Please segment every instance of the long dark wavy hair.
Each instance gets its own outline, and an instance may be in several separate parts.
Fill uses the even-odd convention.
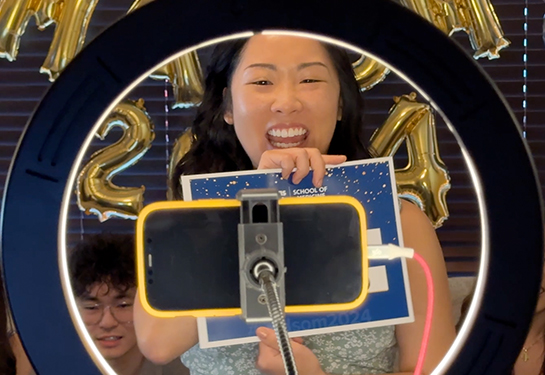
[[[248,39],[238,39],[218,44],[213,51],[206,76],[204,97],[191,127],[191,132],[195,138],[190,149],[176,165],[170,185],[176,199],[182,199],[179,177],[184,174],[193,174],[247,170],[253,169],[252,163],[239,141],[232,126],[224,122],[224,114],[231,104],[224,99],[224,89],[230,90],[231,78],[238,65],[240,58]],[[340,83],[340,94],[342,102],[342,119],[338,121],[327,154],[339,154],[346,155],[348,160],[354,160],[368,158],[369,154],[365,145],[362,122],[364,103],[354,73],[350,59],[346,51],[330,44],[323,43],[335,67]]]

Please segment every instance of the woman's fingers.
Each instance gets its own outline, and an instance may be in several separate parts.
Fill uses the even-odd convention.
[[[310,170],[310,164],[309,160],[310,156],[306,149],[292,149],[289,151],[295,158],[295,167],[298,169],[294,173],[292,177],[292,183],[297,184],[306,176],[307,176]]]
[[[308,152],[310,165],[313,171],[313,185],[317,187],[321,187],[325,173],[325,162],[324,157],[327,155],[322,155],[318,149],[310,149]]]
[[[332,165],[340,164],[346,161],[347,159],[348,158],[344,155],[322,155],[324,160],[325,164]]]
[[[296,338],[291,339],[295,342],[299,344],[304,344],[304,339],[301,337],[294,337]]]
[[[292,154],[284,152],[278,152],[278,150],[273,150],[263,153],[258,166],[258,169],[267,169],[282,168],[282,178],[287,179],[293,171],[295,167],[295,159]]]
[[[313,170],[313,185],[321,188],[325,174],[325,166],[329,164],[333,165],[342,163],[346,161],[346,156],[342,155],[322,155],[318,149],[314,148],[292,148],[286,149],[269,150],[263,153],[257,169],[265,169],[282,168],[282,178],[287,179],[295,168],[292,178],[292,183],[298,184],[307,176],[311,169]]]

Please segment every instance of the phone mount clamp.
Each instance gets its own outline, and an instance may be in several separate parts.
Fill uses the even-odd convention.
[[[267,294],[262,287],[263,281],[268,281],[274,285],[274,291],[278,296],[281,310],[284,311],[285,301],[284,275],[285,271],[284,263],[283,230],[280,220],[278,200],[280,196],[276,189],[246,189],[239,192],[236,197],[241,201],[240,220],[238,227],[239,258],[240,274],[240,291],[242,314],[244,319],[249,323],[268,322],[272,320],[267,304]]]
[[[237,192],[237,199],[241,200],[240,222],[238,229],[240,280],[240,291],[242,314],[246,322],[272,322],[282,356],[285,370],[287,375],[297,375],[297,370],[287,331],[284,313],[285,307],[285,292],[284,275],[286,271],[284,264],[283,229],[280,217],[278,200],[280,196],[276,189],[247,189]]]

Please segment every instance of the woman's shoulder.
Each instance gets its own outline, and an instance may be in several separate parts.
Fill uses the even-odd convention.
[[[400,203],[400,215],[401,223],[404,227],[406,225],[427,227],[434,229],[428,217],[419,206],[412,202],[406,199],[399,199]]]
[[[416,204],[402,199],[400,216],[404,245],[413,249],[422,255],[442,254],[439,242],[435,230],[428,217]]]

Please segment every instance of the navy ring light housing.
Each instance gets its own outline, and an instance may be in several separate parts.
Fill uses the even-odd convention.
[[[4,198],[2,221],[2,244],[5,281],[17,328],[34,365],[40,375],[100,374],[87,352],[72,322],[61,285],[58,258],[61,203],[73,162],[92,127],[112,102],[139,76],[179,51],[211,39],[252,30],[298,30],[337,38],[371,53],[402,72],[430,97],[452,124],[475,164],[486,207],[483,220],[489,224],[489,235],[483,238],[490,251],[482,281],[486,286],[481,307],[474,316],[475,326],[466,330],[467,340],[457,355],[450,352],[450,366],[444,365],[447,374],[506,375],[522,346],[533,313],[542,272],[543,250],[541,196],[532,161],[515,120],[499,92],[478,66],[451,40],[432,25],[399,5],[385,0],[337,0],[320,1],[264,0],[213,0],[201,1],[157,0],[122,19],[92,41],[73,61],[49,90],[30,120],[13,161]]]

